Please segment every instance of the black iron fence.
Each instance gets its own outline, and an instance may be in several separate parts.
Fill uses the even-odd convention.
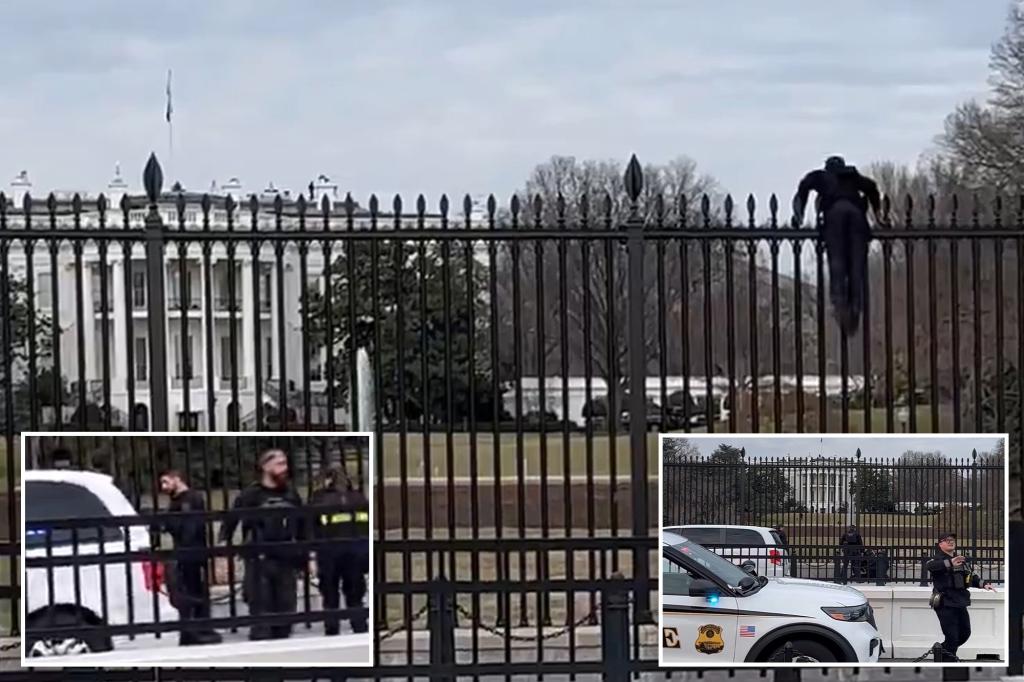
[[[225,512],[171,512],[88,518],[26,519],[25,554],[26,606],[26,655],[60,656],[59,646],[83,641],[91,652],[116,649],[115,639],[183,632],[207,632],[212,629],[267,628],[302,626],[308,629],[332,619],[368,621],[368,607],[327,608],[316,575],[310,564],[314,551],[319,561],[328,561],[324,554],[345,552],[358,557],[369,537],[369,514],[367,505],[308,505],[295,509],[241,509]],[[174,524],[199,522],[206,528],[258,518],[263,524],[273,518],[308,530],[292,541],[250,541],[238,545],[231,534],[223,545],[160,548],[159,533]],[[243,612],[243,584],[253,591],[262,570],[272,570],[266,559],[287,563],[300,576],[290,611]],[[188,564],[213,567],[228,577],[217,594],[200,595],[181,584],[184,574],[177,569]],[[340,537],[318,540],[311,531],[322,514],[336,518]],[[30,514],[34,496],[46,496],[39,481],[28,481],[25,500]]]
[[[725,445],[709,457],[679,454],[680,440],[665,438],[663,470],[664,502],[662,517],[664,526],[711,526],[683,529],[694,541],[706,546],[741,547],[767,544],[763,532],[754,528],[770,528],[770,545],[801,546],[821,563],[826,557],[853,552],[868,559],[884,552],[892,565],[891,581],[917,581],[913,566],[922,551],[933,551],[938,532],[956,532],[960,551],[979,559],[982,565],[1003,560],[1006,510],[1004,454],[975,451],[961,458],[919,453],[883,458],[850,457],[783,458],[750,456],[742,449]],[[807,578],[829,573],[823,568]]]
[[[931,578],[924,566],[934,555],[934,549],[922,548],[921,544],[909,545],[877,545],[865,544],[842,547],[794,544],[777,547],[737,544],[726,545],[708,542],[700,544],[715,553],[741,566],[749,564],[749,570],[768,577],[792,577],[850,584],[856,583],[882,585],[896,583],[930,585]],[[972,569],[987,581],[1000,584],[1007,580],[1006,554],[1005,547],[1001,544],[993,547],[980,548],[973,554],[965,554],[970,559]],[[690,532],[683,528],[679,533],[692,540]]]
[[[153,157],[144,172],[145,196],[3,198],[0,205],[0,417],[3,421],[9,537],[16,515],[17,433],[35,430],[375,430],[377,565],[381,633],[406,627],[399,654],[373,672],[378,677],[405,673],[417,653],[408,618],[426,604],[427,586],[415,597],[400,586],[439,578],[478,586],[480,623],[513,623],[513,636],[561,623],[601,605],[600,593],[624,574],[631,595],[629,667],[648,670],[657,660],[641,646],[656,586],[656,428],[698,431],[1009,431],[1011,459],[1020,459],[1019,367],[1024,366],[1024,207],[1007,203],[939,215],[933,207],[886,206],[886,224],[875,230],[864,331],[849,339],[833,325],[825,291],[824,253],[813,228],[782,228],[774,199],[760,213],[752,197],[743,209],[695,196],[661,196],[634,160],[621,190],[609,195],[513,199],[507,208],[466,198],[456,209],[446,197],[429,213],[425,200],[357,203],[349,197],[256,195],[246,199],[163,190],[161,168]],[[584,596],[574,599],[571,588],[529,592],[511,582],[582,581]],[[523,671],[559,672],[562,665],[540,647]],[[10,627],[16,632],[17,567],[11,564]],[[472,675],[484,663],[459,656],[456,668]]]

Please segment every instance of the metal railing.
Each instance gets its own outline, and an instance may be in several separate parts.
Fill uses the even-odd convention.
[[[738,565],[751,561],[751,569],[767,577],[794,577],[839,583],[890,584],[913,584],[925,586],[930,584],[930,578],[923,565],[935,555],[935,548],[926,544],[906,545],[881,545],[869,544],[847,547],[819,544],[790,544],[783,547],[770,547],[737,543],[727,545],[701,543],[702,546]],[[973,569],[986,581],[1001,584],[1007,580],[1006,551],[1000,542],[994,547],[978,549],[976,554],[969,555]]]
[[[932,547],[937,531],[957,533],[959,547],[976,554],[981,548],[1002,544],[1005,533],[1005,463],[992,453],[966,452],[958,458],[918,453],[901,456],[863,458],[858,449],[850,456],[832,451],[821,457],[764,457],[740,448],[722,450],[716,457],[684,456],[673,460],[674,446],[666,439],[663,479],[664,492],[663,525],[710,524],[782,528],[789,543],[835,545],[851,524],[856,526],[863,542],[881,546],[897,546],[918,543]],[[720,532],[738,536],[755,532],[736,529]],[[947,445],[947,455],[956,453],[954,444]],[[701,535],[694,541],[712,540]]]
[[[631,542],[654,539],[657,511],[655,427],[696,431],[964,431],[1010,432],[1009,458],[1019,461],[1022,427],[1018,377],[1024,365],[1024,209],[1011,202],[945,215],[886,202],[884,223],[874,230],[863,332],[851,339],[837,329],[827,300],[825,254],[815,229],[783,227],[776,201],[713,206],[709,197],[660,195],[634,159],[619,190],[607,196],[517,198],[504,207],[443,198],[431,212],[425,200],[359,203],[303,196],[287,200],[164,192],[160,165],[153,157],[142,176],[146,192],[113,207],[107,199],[5,198],[0,204],[0,411],[8,472],[17,470],[17,433],[52,428],[109,430],[82,409],[73,421],[43,422],[69,402],[64,378],[100,378],[103,403],[116,405],[134,424],[142,404],[152,430],[173,428],[175,413],[203,412],[201,423],[213,431],[235,422],[266,431],[269,414],[297,413],[296,429],[374,429],[377,443],[376,572],[387,586],[412,580],[414,568],[402,552],[412,540],[461,541],[610,538],[622,551],[585,552],[575,570],[598,582],[622,572],[630,583],[657,585],[649,551]],[[212,369],[223,335],[231,354],[221,373],[260,388],[271,373],[279,383],[275,393],[244,396],[232,380],[228,399],[211,380],[171,405],[167,319],[179,333],[183,356]],[[559,572],[561,550],[548,548],[488,563],[482,550],[454,563],[457,573],[475,575],[482,587],[534,570],[545,576]],[[168,294],[165,255],[181,273],[195,261],[188,250],[199,249],[201,315],[159,309]],[[214,262],[266,264],[271,280],[259,266],[217,295],[250,303],[257,316],[234,310],[214,324]],[[81,261],[86,250],[100,265],[97,296],[120,290],[127,304],[86,319]],[[110,324],[130,309],[135,272],[145,272],[147,300],[156,306],[142,323]],[[149,391],[137,390],[133,370],[136,336],[147,338]],[[51,311],[32,315],[36,276],[52,272]],[[633,626],[654,621],[649,588],[634,592]],[[318,351],[326,359],[315,391],[310,370]],[[7,476],[9,519],[15,519],[14,476]],[[633,647],[633,664],[647,667],[653,657]],[[358,407],[369,390],[373,421]],[[190,330],[197,337],[199,352],[190,354]],[[11,628],[17,628],[17,604],[11,602]]]
[[[27,584],[25,636],[31,653],[35,642],[74,639],[116,648],[115,638],[152,635],[157,639],[172,632],[191,633],[223,629],[292,627],[303,624],[307,629],[330,620],[369,620],[369,607],[326,608],[313,593],[318,578],[311,574],[309,562],[313,551],[324,562],[323,552],[350,551],[355,554],[369,540],[368,507],[334,504],[291,509],[251,509],[222,512],[180,512],[113,517],[29,521],[25,562]],[[248,542],[236,545],[230,535],[225,545],[161,548],[158,533],[171,525],[198,521],[206,527],[257,518],[262,522],[277,518],[306,525],[298,539],[285,542]],[[294,565],[298,588],[293,612],[270,612],[265,603],[258,613],[239,614],[243,584],[253,585],[234,562],[246,558],[246,571],[267,571],[270,557]],[[209,599],[188,591],[174,567],[189,563],[212,564],[216,557],[228,561],[226,595]],[[311,530],[321,514],[336,515],[346,537],[316,540]],[[150,541],[142,546],[132,546],[133,528],[141,527]],[[111,590],[116,585],[124,590]]]

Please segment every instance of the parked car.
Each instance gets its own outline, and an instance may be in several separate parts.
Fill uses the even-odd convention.
[[[51,569],[36,567],[26,569],[25,586],[26,616],[26,657],[73,655],[114,649],[113,639],[109,636],[93,634],[42,640],[33,635],[33,629],[85,625],[119,625],[155,622],[157,613],[161,622],[178,620],[178,614],[162,591],[163,571],[161,562],[143,562],[119,562],[74,566],[62,566]],[[68,529],[48,530],[48,523],[58,519],[90,518],[137,515],[137,511],[106,474],[61,470],[26,470],[23,476],[25,517],[25,558],[47,557],[47,533],[51,536],[49,551],[53,557],[70,556],[74,552],[72,532]],[[150,548],[149,530],[140,524],[127,529],[115,527],[82,528],[77,531],[77,555],[104,554],[144,551]]]
[[[754,576],[683,535],[666,531],[662,540],[662,619],[661,664],[666,666],[704,664],[715,662],[738,663],[786,662],[788,654],[797,663],[876,663],[882,651],[882,641],[875,624],[873,611],[864,594],[851,587],[810,580]]]
[[[683,525],[667,527],[664,530],[681,534],[719,555],[740,566],[751,561],[756,574],[771,577],[791,575],[792,571],[790,554],[776,530],[766,527],[730,525]]]

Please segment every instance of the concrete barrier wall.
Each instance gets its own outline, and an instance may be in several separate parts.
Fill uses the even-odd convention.
[[[856,587],[867,596],[875,612],[876,623],[883,640],[886,651],[883,657],[900,659],[917,658],[937,641],[941,642],[943,638],[937,617],[928,604],[931,588],[915,586],[865,586]],[[1005,638],[1007,623],[1007,594],[1001,586],[996,593],[971,589],[972,604],[969,610],[972,628],[971,639],[957,652],[960,658],[973,659],[980,654],[996,654],[1006,661]]]

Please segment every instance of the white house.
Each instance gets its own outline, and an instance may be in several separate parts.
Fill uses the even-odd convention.
[[[266,405],[277,406],[282,369],[293,390],[303,392],[303,343],[301,301],[302,260],[297,245],[289,241],[278,264],[273,244],[264,243],[255,253],[247,242],[236,242],[233,273],[224,241],[211,245],[208,268],[202,243],[168,241],[165,252],[166,334],[170,428],[216,428],[251,425],[257,398]],[[82,277],[76,276],[76,255],[68,241],[61,244],[54,267],[48,243],[36,242],[31,252],[33,305],[60,327],[60,372],[75,385],[84,374],[90,402],[102,403],[105,356],[109,365],[112,417],[116,425],[126,425],[130,411],[137,415],[139,428],[146,428],[150,421],[149,297],[142,232],[135,232],[133,244],[108,243],[104,258],[96,241],[88,241],[81,251]],[[209,230],[222,233],[229,225],[224,200],[230,194],[238,204],[233,213],[233,230],[251,230],[248,190],[234,177],[219,188],[212,186]],[[7,229],[17,231],[30,218],[34,228],[50,226],[46,196],[34,196],[30,216],[22,210],[24,197],[32,188],[27,173],[21,173],[11,184],[6,213]],[[201,194],[186,192],[187,206],[181,217],[177,212],[177,189],[164,193],[157,207],[168,230],[204,230]],[[336,185],[322,175],[310,186],[307,225],[318,230],[324,225],[319,203],[326,197],[332,204],[331,229],[348,229],[347,220]],[[283,229],[295,229],[297,195],[269,186],[258,194],[258,225],[265,229],[274,227],[274,202],[280,196],[284,206]],[[327,423],[324,370],[326,350],[312,351],[308,359],[314,423]],[[130,190],[118,170],[106,189],[106,227],[119,228],[125,224],[120,202]],[[308,290],[323,290],[324,253],[319,242],[310,242],[305,266]],[[16,280],[28,278],[29,255],[22,240],[12,240],[9,259],[10,272]],[[82,195],[81,227],[88,229],[100,225],[95,196]],[[130,194],[129,226],[141,229],[147,213],[145,197]],[[58,193],[57,227],[72,228],[71,193]],[[358,206],[353,215],[353,228],[366,229],[370,223],[370,212]],[[78,329],[78,287],[80,286],[84,329]],[[348,414],[338,409],[334,422],[344,425]],[[189,414],[184,413],[186,377],[189,391]],[[427,215],[427,227],[438,224],[437,214]],[[289,407],[301,408],[301,394],[296,394]],[[215,420],[211,420],[207,403],[212,395]],[[379,220],[393,222],[394,216],[380,212]],[[129,368],[133,380],[133,396],[129,402]],[[262,386],[255,386],[257,358]],[[237,404],[232,389],[232,377],[237,377]],[[235,306],[231,305],[230,283],[233,277]],[[101,287],[107,288],[105,317]],[[234,322],[234,366],[232,362],[232,318]],[[76,408],[65,407],[64,420]],[[278,297],[278,286],[283,290],[283,306]]]

